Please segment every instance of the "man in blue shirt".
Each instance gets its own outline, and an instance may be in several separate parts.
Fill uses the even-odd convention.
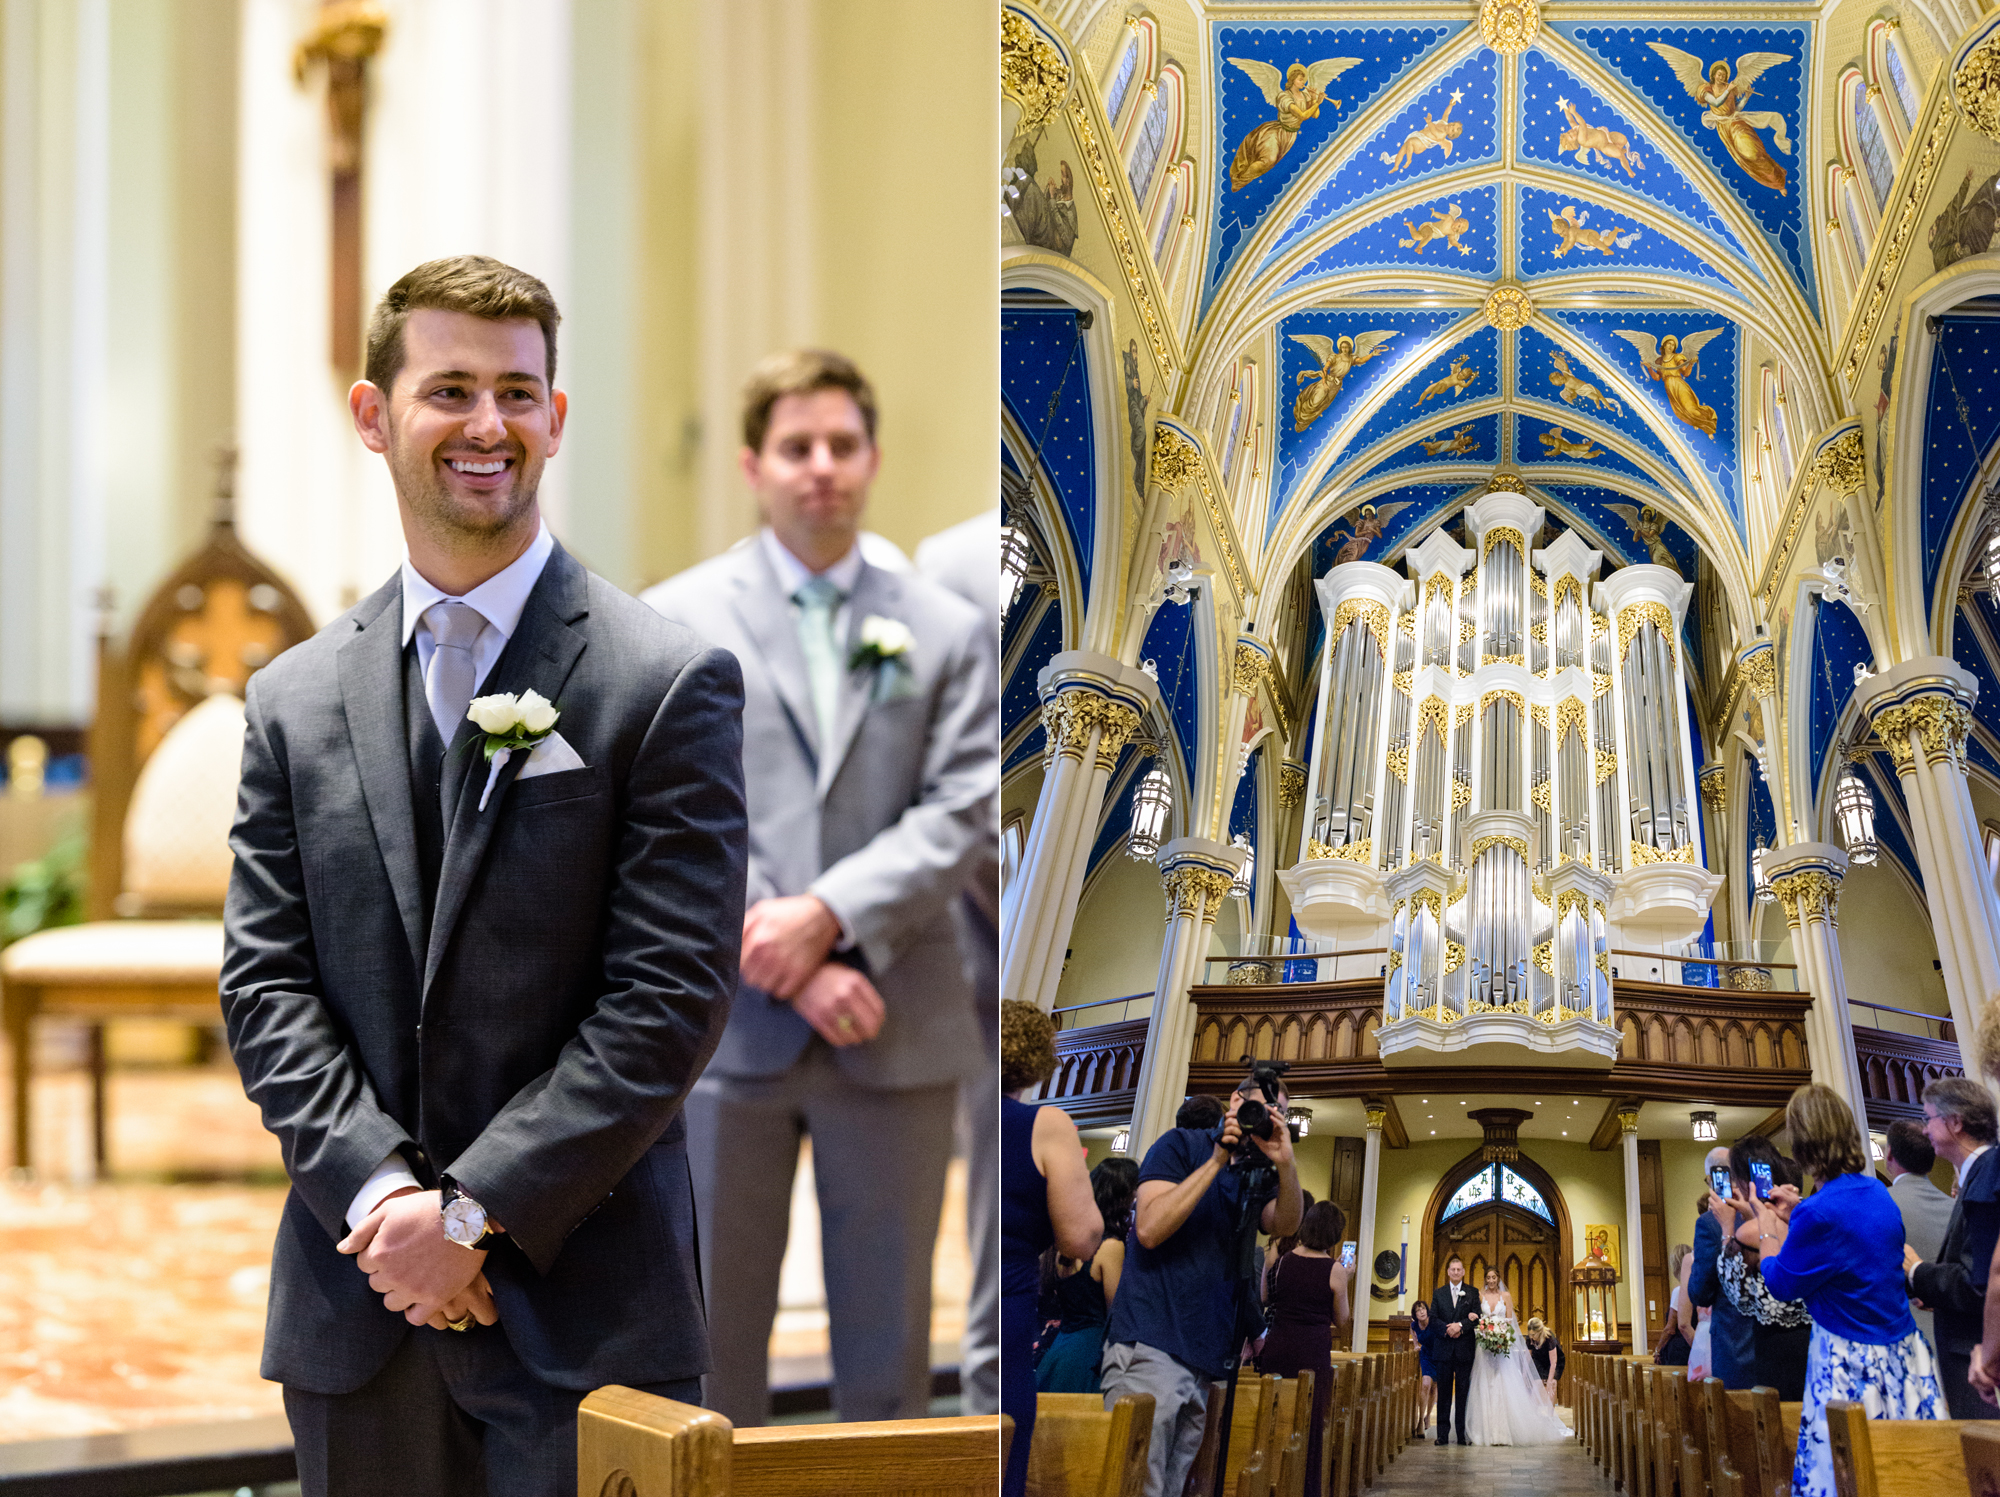
[[[1726,1200],[1711,1193],[1710,1207],[1695,1227],[1688,1295],[1695,1306],[1710,1310],[1711,1373],[1733,1390],[1746,1390],[1755,1383],[1754,1322],[1735,1308],[1721,1291],[1719,1261],[1725,1238],[1735,1230],[1736,1218]],[[1705,1178],[1711,1179],[1714,1168],[1728,1170],[1730,1150],[1720,1145],[1705,1157]]]
[[[1221,1377],[1240,1329],[1234,1324],[1237,1232],[1247,1186],[1245,1174],[1227,1168],[1242,1135],[1236,1118],[1246,1094],[1233,1093],[1219,1135],[1213,1126],[1180,1126],[1162,1135],[1148,1150],[1141,1169],[1136,1218],[1107,1331],[1101,1383],[1108,1410],[1121,1395],[1149,1394],[1155,1401],[1145,1497],[1179,1497],[1201,1440],[1209,1383]],[[1271,1107],[1276,1123],[1270,1138],[1252,1140],[1277,1173],[1277,1190],[1261,1207],[1258,1224],[1267,1235],[1282,1236],[1297,1230],[1303,1210],[1291,1140],[1283,1121],[1287,1099],[1281,1090]],[[1198,1116],[1190,1106],[1177,1121],[1185,1124]]]

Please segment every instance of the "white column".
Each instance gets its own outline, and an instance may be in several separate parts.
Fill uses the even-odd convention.
[[[1979,1011],[2000,980],[2000,904],[1984,854],[1979,824],[1970,800],[1964,751],[1977,681],[1955,662],[1938,656],[1902,663],[1870,679],[1862,705],[1895,761],[1911,812],[1915,844],[1952,1015],[1963,1055],[1972,1053]]]
[[[1864,1159],[1870,1158],[1866,1101],[1858,1065],[1836,928],[1838,890],[1848,862],[1845,852],[1828,844],[1809,843],[1792,846],[1766,860],[1773,894],[1784,908],[1794,936],[1794,949],[1814,997],[1813,1080],[1834,1090],[1851,1109],[1859,1132]]]
[[[1242,850],[1202,838],[1182,838],[1168,844],[1158,855],[1166,897],[1167,930],[1162,950],[1151,1019],[1137,1087],[1132,1127],[1131,1157],[1140,1158],[1155,1139],[1171,1127],[1186,1093],[1195,1015],[1188,991],[1205,960],[1214,919],[1241,863]]]
[[[1147,708],[1159,700],[1157,685],[1144,673],[1091,651],[1060,653],[1040,676],[1046,737],[1043,782],[1020,867],[1003,895],[1001,918],[1001,989],[1003,998],[1033,1002],[1045,1010],[1052,1008],[1109,777]]]
[[[1356,1238],[1357,1252],[1356,1267],[1350,1290],[1352,1325],[1351,1350],[1359,1354],[1367,1351],[1372,1305],[1373,1264],[1383,1130],[1387,1114],[1387,1104],[1374,1101],[1365,1101],[1366,1128],[1364,1152],[1364,1168]]]
[[[1633,1355],[1650,1345],[1647,1315],[1644,1258],[1643,1220],[1641,1206],[1638,1139],[1639,1111],[1635,1109],[1619,1111],[1623,1152],[1626,1207],[1626,1247],[1622,1266],[1628,1297]]]

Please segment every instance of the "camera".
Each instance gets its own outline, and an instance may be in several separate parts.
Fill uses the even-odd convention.
[[[1236,1089],[1245,1096],[1235,1115],[1242,1136],[1228,1167],[1235,1170],[1253,1170],[1267,1166],[1268,1161],[1253,1140],[1270,1140],[1276,1127],[1291,1127],[1278,1108],[1279,1079],[1289,1068],[1288,1062],[1256,1060],[1245,1054],[1240,1061],[1249,1068],[1249,1073]]]

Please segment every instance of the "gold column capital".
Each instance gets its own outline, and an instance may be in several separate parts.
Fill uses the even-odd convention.
[[[1284,761],[1280,767],[1277,791],[1279,806],[1287,808],[1295,807],[1303,803],[1305,793],[1306,771],[1304,766],[1293,761]]]
[[[1874,712],[1871,722],[1879,739],[1890,752],[1899,776],[1912,772],[1919,750],[1927,766],[1954,761],[1962,767],[1966,738],[1974,718],[1967,704],[1950,688],[1941,686],[1905,697]]]
[[[1388,1113],[1387,1104],[1378,1102],[1366,1102],[1364,1106],[1366,1129],[1371,1132],[1379,1132],[1384,1129]]]
[[[1133,707],[1087,687],[1068,686],[1045,699],[1041,710],[1046,736],[1043,754],[1045,768],[1059,756],[1081,760],[1088,750],[1093,730],[1099,730],[1095,766],[1108,772],[1140,725],[1140,713]]]
[[[1784,873],[1772,878],[1770,885],[1773,896],[1784,906],[1790,927],[1798,929],[1808,920],[1816,917],[1822,919],[1830,926],[1837,924],[1836,913],[1840,876],[1836,871],[1823,867],[1812,867]]]
[[[1169,925],[1181,918],[1191,916],[1204,926],[1212,923],[1223,899],[1228,895],[1234,879],[1229,873],[1195,862],[1185,862],[1169,867],[1162,875],[1167,907],[1166,920]]]
[[[1640,1109],[1636,1107],[1621,1107],[1617,1113],[1621,1134],[1627,1136],[1636,1135],[1640,1125]]]

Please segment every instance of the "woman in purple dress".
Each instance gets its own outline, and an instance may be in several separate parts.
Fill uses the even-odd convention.
[[[1332,1202],[1317,1202],[1303,1214],[1295,1247],[1277,1260],[1270,1273],[1266,1307],[1269,1329],[1257,1364],[1261,1373],[1293,1378],[1306,1369],[1314,1372],[1314,1402],[1306,1471],[1306,1497],[1319,1497],[1324,1427],[1332,1385],[1330,1355],[1336,1326],[1349,1322],[1349,1271],[1333,1257],[1345,1229],[1344,1213]]]

